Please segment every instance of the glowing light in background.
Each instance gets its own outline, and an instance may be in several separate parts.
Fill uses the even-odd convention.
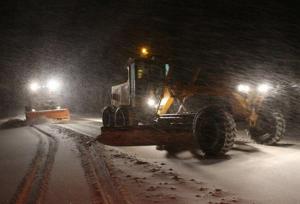
[[[237,86],[237,90],[240,92],[245,93],[249,93],[250,89],[250,86],[249,85],[241,84]]]
[[[266,93],[272,89],[272,86],[268,84],[260,84],[257,88],[258,92],[262,93]]]
[[[48,81],[47,84],[47,88],[51,91],[57,91],[60,87],[60,83],[56,80],[52,79]]]
[[[41,87],[38,83],[34,82],[32,82],[29,87],[31,91],[35,92],[39,90]]]

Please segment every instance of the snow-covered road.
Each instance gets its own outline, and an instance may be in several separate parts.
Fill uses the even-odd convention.
[[[250,143],[242,143],[236,144],[234,149],[228,153],[228,157],[220,158],[203,159],[196,156],[187,151],[182,151],[175,155],[169,155],[164,151],[157,151],[154,146],[131,147],[113,147],[113,149],[135,156],[141,159],[152,163],[156,162],[165,163],[170,167],[184,176],[203,181],[211,185],[229,190],[248,200],[254,201],[257,203],[300,203],[300,196],[298,192],[300,188],[300,143],[297,139],[297,132],[293,131],[290,135],[295,138],[283,140],[278,146],[267,146]],[[94,137],[100,134],[100,127],[95,124],[89,124],[86,122],[79,123],[77,120],[75,123],[65,125],[65,126]]]
[[[124,203],[121,196],[116,193],[112,187],[107,187],[111,178],[109,174],[103,175],[106,169],[103,157],[103,145],[96,143],[90,146],[85,145],[91,138],[76,132],[69,132],[65,129],[61,129],[56,125],[49,123],[44,123],[31,126],[5,129],[0,129],[0,204],[12,203],[19,204],[44,203],[50,204],[59,203],[72,203],[76,204],[89,203],[101,203],[105,204],[112,203]],[[101,179],[106,179],[106,182],[102,182]]]
[[[0,155],[0,183],[1,187],[0,194],[0,203],[9,203],[20,183],[23,177],[27,172],[28,167],[33,159],[38,147],[39,139],[29,127],[23,127],[25,128],[10,129],[6,130],[2,130],[0,136],[0,148],[1,152]]]
[[[298,193],[300,186],[300,142],[297,138],[297,129],[289,133],[289,139],[285,139],[277,146],[265,146],[252,143],[238,142],[225,158],[205,158],[185,150],[171,155],[165,151],[158,151],[155,146],[123,147],[114,147],[106,146],[104,150],[97,142],[91,148],[86,145],[89,138],[96,138],[101,132],[101,120],[97,119],[78,118],[67,123],[55,124],[46,124],[35,126],[41,129],[44,133],[30,127],[25,127],[0,130],[0,185],[1,189],[0,196],[0,203],[7,203],[18,201],[13,203],[20,203],[28,197],[36,201],[41,200],[45,203],[90,203],[102,199],[98,191],[103,184],[100,178],[104,171],[99,169],[108,168],[113,179],[120,183],[116,189],[121,189],[123,194],[131,198],[131,203],[151,203],[155,202],[166,203],[285,203],[289,204],[300,203],[300,197]],[[99,155],[107,159],[108,167],[104,164]],[[109,176],[102,175],[102,179],[109,179]],[[111,192],[113,195],[115,187],[111,186]]]

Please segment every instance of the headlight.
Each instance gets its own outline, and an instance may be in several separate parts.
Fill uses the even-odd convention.
[[[149,98],[147,101],[147,104],[151,107],[155,107],[156,106],[156,102],[153,98]]]
[[[261,93],[265,93],[269,92],[272,88],[272,86],[268,84],[260,84],[259,86],[258,84],[257,91]]]
[[[59,89],[60,85],[60,83],[58,81],[54,80],[49,80],[47,83],[47,88],[51,91],[57,91]]]
[[[31,83],[29,87],[32,92],[35,92],[41,88],[39,84],[35,82]]]
[[[246,94],[249,93],[250,89],[250,86],[245,84],[241,84],[237,86],[237,89],[239,92],[246,93]]]

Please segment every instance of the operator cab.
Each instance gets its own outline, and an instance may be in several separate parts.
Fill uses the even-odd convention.
[[[132,108],[134,108],[136,113],[141,113],[140,115],[150,114],[153,115],[155,114],[157,109],[160,102],[160,99],[163,93],[163,88],[164,82],[169,71],[169,65],[162,63],[154,57],[149,58],[143,57],[133,59],[129,59],[126,67],[128,71],[128,78],[126,82],[112,87],[112,105],[117,106],[115,107],[126,106]]]
[[[146,104],[149,102],[149,98],[158,102],[160,97],[162,93],[163,85],[166,77],[165,72],[165,68],[164,64],[158,62],[154,59],[138,59],[129,65],[129,78],[131,86],[131,90],[132,100],[132,105],[137,107],[140,103],[142,104]]]

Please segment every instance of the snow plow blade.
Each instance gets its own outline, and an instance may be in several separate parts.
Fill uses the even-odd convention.
[[[161,129],[151,126],[136,126],[134,127],[102,127],[101,130],[101,135],[98,136],[97,141],[103,144],[113,146],[135,146],[156,145],[166,145],[171,144],[191,145],[192,137],[192,132],[190,131],[174,129]]]
[[[26,121],[32,121],[40,118],[44,118],[58,120],[69,120],[70,118],[70,114],[68,109],[59,109],[55,110],[48,110],[38,111],[30,112],[26,112]]]

